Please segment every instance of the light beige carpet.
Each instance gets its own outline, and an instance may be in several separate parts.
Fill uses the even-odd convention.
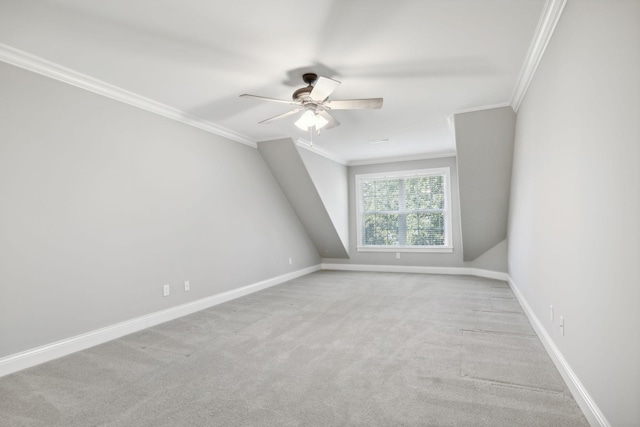
[[[466,276],[321,271],[284,284],[0,379],[0,426],[10,426],[468,426],[583,426],[587,423],[505,282]]]

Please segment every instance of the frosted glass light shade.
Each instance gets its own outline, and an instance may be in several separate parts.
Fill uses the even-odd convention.
[[[295,123],[296,126],[302,130],[307,130],[312,127],[315,127],[316,129],[320,129],[325,126],[328,122],[325,118],[315,113],[311,110],[307,110]]]

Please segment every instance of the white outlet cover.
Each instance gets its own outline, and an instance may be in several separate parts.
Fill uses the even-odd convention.
[[[185,291],[189,291],[190,289],[190,283],[189,281],[185,281],[184,284],[184,289]]]
[[[169,296],[170,292],[170,285],[164,285],[163,288],[163,296]]]

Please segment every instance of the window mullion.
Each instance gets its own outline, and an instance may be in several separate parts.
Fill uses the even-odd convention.
[[[407,244],[407,220],[406,211],[405,188],[405,180],[401,179],[399,182],[399,198],[398,202],[399,206],[398,223],[398,241],[399,245],[404,246]]]

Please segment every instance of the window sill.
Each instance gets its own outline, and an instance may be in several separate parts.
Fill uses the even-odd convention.
[[[381,252],[388,253],[405,252],[428,253],[453,253],[453,247],[423,247],[419,248],[397,247],[378,247],[358,246],[357,249],[358,252]]]

